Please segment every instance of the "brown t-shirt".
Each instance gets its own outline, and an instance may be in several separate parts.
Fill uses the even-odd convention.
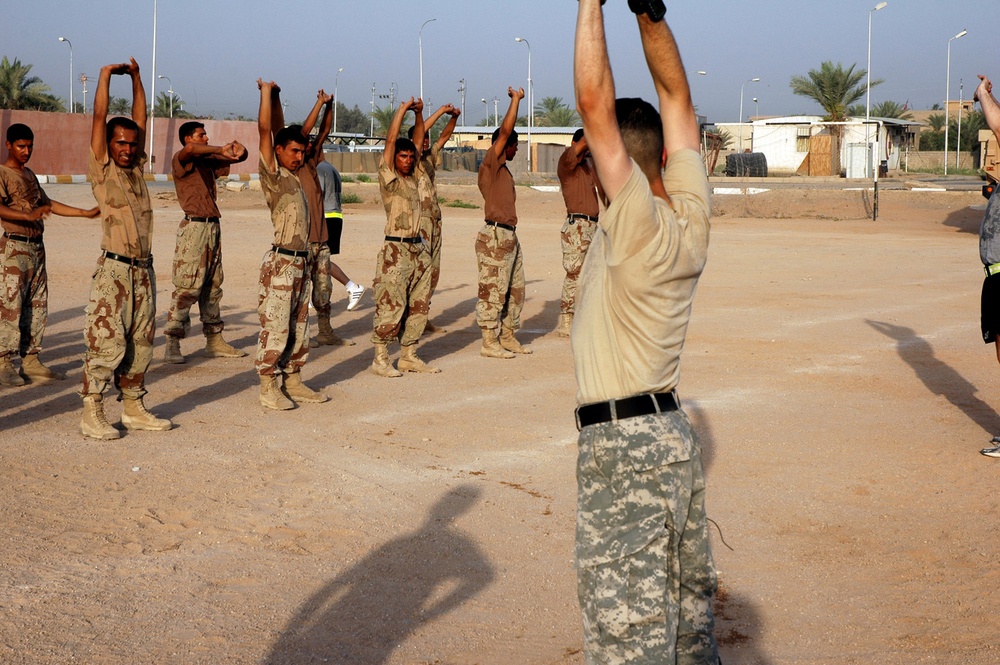
[[[499,156],[495,144],[487,152],[478,172],[478,183],[479,189],[484,198],[484,211],[486,220],[516,226],[517,222],[515,185],[513,177],[506,165],[506,156],[505,151],[500,151]]]
[[[296,173],[301,183],[303,191],[309,206],[309,243],[323,243],[329,240],[328,226],[325,220],[324,209],[324,196],[316,167],[324,158],[322,150],[317,149],[312,157],[305,159],[301,167]]]
[[[89,173],[93,192],[101,211],[103,236],[100,249],[131,258],[147,258],[150,254],[151,248],[150,244],[153,227],[153,216],[147,187],[143,175],[143,168],[147,160],[145,152],[140,154],[138,162],[130,168],[121,168],[111,160],[110,155],[106,155],[102,163],[90,150]]]
[[[0,164],[0,201],[3,205],[19,212],[28,213],[33,210],[51,203],[49,199],[40,186],[34,173],[29,168],[24,167],[23,172],[4,166]],[[31,237],[41,237],[44,226],[42,219],[32,222],[17,220],[0,219],[3,230],[9,233]]]
[[[193,217],[220,217],[216,201],[217,194],[216,185],[216,178],[228,175],[230,171],[230,162],[217,159],[210,155],[195,157],[185,164],[179,160],[180,150],[172,158],[172,174],[179,205],[186,215]]]
[[[274,245],[291,250],[308,250],[309,216],[308,204],[299,179],[296,174],[282,167],[275,157],[277,171],[271,171],[261,157],[259,164],[259,171],[261,186],[271,213],[271,218],[274,228]]]
[[[384,160],[380,160],[378,173],[380,188],[380,192],[387,218],[384,235],[402,237],[415,237],[418,232],[418,225],[421,209],[416,176],[402,177],[386,164]]]
[[[594,217],[598,217],[599,209],[591,162],[586,157],[586,151],[577,155],[574,146],[570,145],[562,154],[557,165],[557,174],[560,181],[561,189],[568,214],[582,214]]]

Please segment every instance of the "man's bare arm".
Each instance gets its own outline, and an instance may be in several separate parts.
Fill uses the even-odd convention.
[[[28,212],[23,212],[4,205],[0,204],[0,219],[12,221],[31,223],[39,221],[47,218],[52,210],[51,204],[42,206],[35,208]]]
[[[246,148],[236,141],[234,141],[223,146],[217,146],[202,144],[187,144],[177,153],[178,159],[182,164],[187,164],[199,157],[204,157],[209,156],[234,163],[245,160],[247,156]]]
[[[259,149],[261,159],[269,170],[276,171],[276,166],[272,130],[272,90],[273,82],[266,82],[259,78],[257,82],[260,92],[260,101],[258,117]]]
[[[100,209],[98,206],[88,209],[84,209],[74,206],[67,205],[57,201],[51,200],[51,212],[57,215],[65,217],[71,217],[96,218],[100,213]]]
[[[272,134],[277,134],[285,125],[284,115],[283,114],[284,110],[280,100],[280,87],[271,80],[271,130]]]
[[[974,100],[979,102],[985,119],[989,127],[993,132],[998,141],[1000,141],[1000,105],[992,94],[992,84],[989,78],[984,75],[978,75],[981,81],[974,95]]]
[[[664,147],[668,156],[681,149],[700,150],[700,132],[695,115],[689,86],[677,45],[672,33],[665,20],[653,22],[646,13],[637,16],[640,34],[648,66],[653,78],[659,100],[661,119],[663,125]]]
[[[579,0],[575,47],[574,74],[577,109],[583,121],[585,135],[593,157],[602,188],[609,200],[613,200],[625,185],[632,172],[632,164],[622,139],[615,111],[615,88],[607,51],[602,9],[599,0]]]
[[[133,101],[132,104],[132,120],[136,123],[139,128],[137,139],[140,151],[142,151],[145,144],[145,138],[147,122],[147,104],[145,91],[141,80],[139,67],[134,58],[130,58],[130,61],[125,72],[131,77]]]
[[[508,87],[508,95],[511,99],[509,107],[500,126],[497,140],[491,147],[499,156],[506,148],[507,142],[515,128],[518,115],[518,111],[520,100],[523,99],[525,94],[522,87],[515,91],[512,87]]]
[[[105,65],[100,71],[97,88],[95,92],[93,107],[91,146],[93,153],[99,162],[103,162],[107,156],[107,139],[106,130],[109,102],[109,95],[110,79],[115,68],[121,67],[125,65]]]
[[[423,153],[423,145],[427,130],[429,126],[425,124],[423,116],[423,102],[422,98],[417,98],[411,109],[414,113],[414,130],[412,139],[417,151],[418,159]]]
[[[414,98],[411,97],[408,101],[401,103],[394,116],[385,140],[385,144],[383,154],[383,162],[391,169],[395,169],[395,144],[402,126],[403,120],[406,114],[415,102]]]
[[[438,111],[446,113],[451,116],[441,134],[435,144],[436,148],[439,150],[443,148],[451,137],[457,124],[457,120],[461,114],[461,110],[449,104]]]
[[[333,97],[326,94],[324,90],[320,89],[317,94],[317,98],[315,103],[302,125],[302,132],[305,136],[309,135],[319,119],[321,111],[325,105]]]

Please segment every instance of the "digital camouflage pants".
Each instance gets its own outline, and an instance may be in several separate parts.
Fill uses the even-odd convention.
[[[331,251],[325,243],[312,243],[311,246],[313,254],[310,275],[312,303],[318,317],[329,319],[331,314],[332,281],[331,272]]]
[[[153,268],[134,266],[102,256],[93,277],[89,302],[85,312],[86,320],[84,339],[86,348],[81,395],[104,394],[112,380],[124,397],[135,399],[145,396],[144,377],[152,358],[155,327],[155,274]]]
[[[516,330],[520,328],[520,319],[525,293],[525,284],[522,252],[515,232],[495,226],[485,225],[477,234],[475,245],[478,267],[478,298],[476,306],[476,317],[479,328],[496,330],[500,321],[505,328]]]
[[[16,353],[22,356],[39,353],[47,318],[47,278],[44,246],[40,243],[31,243],[0,237],[0,256],[2,260],[2,290],[0,294],[0,360],[10,361]]]
[[[430,285],[429,300],[432,298],[439,281],[441,264],[442,232],[442,222],[441,218],[421,217],[419,225],[419,232],[425,243],[430,249]]]
[[[586,219],[576,218],[567,218],[562,227],[561,232],[562,260],[564,270],[566,274],[563,282],[560,309],[560,314],[571,314],[575,312],[575,302],[579,277],[585,257],[593,238],[598,223]]]
[[[294,257],[271,250],[264,255],[260,274],[258,311],[261,327],[254,367],[260,376],[273,376],[283,373],[290,374],[300,372],[308,357],[309,346],[308,323],[308,305],[310,294],[309,271],[311,267],[309,257]]]
[[[578,495],[576,546],[579,598],[583,616],[586,665],[623,665],[630,662],[654,665],[716,665],[718,657],[711,603],[718,586],[708,538],[704,500],[705,488],[700,449],[685,413],[679,411],[587,426],[579,434],[577,475]]]
[[[185,338],[190,330],[190,308],[198,303],[201,323],[205,334],[223,332],[224,324],[221,318],[220,304],[223,293],[222,284],[224,279],[220,225],[216,223],[182,220],[177,230],[173,269],[173,282],[174,288],[164,334],[172,337]]]
[[[386,240],[377,258],[376,273],[373,287],[376,306],[374,315],[372,340],[374,344],[395,342],[398,338],[402,346],[409,346],[417,343],[426,325],[429,303],[431,274],[429,268],[431,257],[426,245],[422,243],[406,243]]]

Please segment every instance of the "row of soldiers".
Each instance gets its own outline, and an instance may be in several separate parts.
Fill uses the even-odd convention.
[[[129,429],[168,430],[173,424],[150,413],[143,404],[145,373],[152,359],[155,309],[155,285],[151,251],[152,211],[143,173],[146,108],[139,68],[133,61],[103,67],[96,94],[88,171],[98,206],[85,210],[50,200],[27,165],[35,142],[30,127],[17,123],[7,130],[7,158],[0,168],[0,211],[4,288],[0,305],[0,385],[65,378],[38,360],[47,312],[47,280],[42,235],[48,214],[102,219],[102,248],[87,310],[81,430],[88,437],[111,439],[121,436],[104,413],[103,396],[112,381],[122,394],[122,424]],[[327,397],[303,384],[301,374],[310,346],[355,344],[337,335],[330,322],[333,279],[345,287],[350,311],[359,304],[366,288],[352,281],[334,260],[343,230],[340,174],[323,158],[322,141],[332,124],[332,97],[321,90],[304,124],[285,126],[278,85],[260,80],[260,178],[274,228],[273,246],[265,255],[260,276],[258,312],[262,323],[254,366],[260,377],[260,403],[270,409],[287,410],[302,402],[325,402]],[[435,184],[435,165],[461,114],[449,103],[424,120],[422,100],[410,98],[396,110],[378,169],[380,190],[387,217],[384,243],[376,262],[373,373],[394,378],[405,372],[439,372],[416,356],[416,344],[423,333],[438,330],[428,319],[431,298],[441,274],[442,216]],[[248,157],[248,149],[237,141],[212,146],[203,123],[191,121],[179,127],[180,150],[172,157],[171,172],[183,218],[179,223],[172,271],[173,291],[165,329],[165,363],[185,363],[180,342],[191,332],[191,307],[198,304],[208,357],[236,358],[247,355],[224,340],[220,305],[224,275],[216,180]],[[483,336],[481,356],[507,359],[532,352],[515,339],[524,299],[523,259],[517,233],[515,182],[507,164],[517,153],[518,135],[514,127],[523,90],[510,89],[510,106],[479,169],[479,186],[485,201],[485,223],[475,242],[479,274],[476,317]],[[569,213],[562,230],[565,273],[558,333],[569,336],[577,277],[597,221],[597,197],[581,129],[558,164]],[[129,75],[133,90],[132,118],[106,118],[110,81],[112,75]],[[317,314],[318,334],[310,341],[307,322],[310,299]],[[428,130],[444,115],[450,119],[432,145]],[[398,341],[402,349],[394,366],[387,346]],[[414,114],[408,137],[399,136],[405,117]],[[18,354],[22,359],[19,372],[13,364]]]

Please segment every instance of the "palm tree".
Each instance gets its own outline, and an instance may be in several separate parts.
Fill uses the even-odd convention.
[[[819,70],[810,70],[807,76],[792,76],[790,83],[793,93],[813,99],[821,106],[826,113],[824,120],[831,122],[843,122],[847,114],[847,107],[865,95],[866,88],[863,82],[867,74],[866,70],[855,71],[855,64],[846,70],[839,62],[835,67],[831,61],[824,61]],[[878,79],[870,82],[871,87],[881,84],[884,80]]]
[[[182,99],[175,94],[171,95],[165,92],[162,92],[157,95],[155,104],[152,110],[153,116],[163,118],[170,117],[172,107],[172,116],[178,118],[191,118],[195,116],[181,109],[184,103]]]
[[[943,130],[945,121],[945,118],[943,114],[931,114],[927,119],[927,121],[930,126],[932,131],[938,132]]]
[[[375,126],[375,134],[383,136],[387,135],[395,113],[395,109],[391,106],[382,107],[376,105],[374,114]],[[406,127],[402,127],[400,131],[400,136],[405,137],[406,133]]]
[[[131,102],[127,99],[122,97],[110,96],[108,112],[110,116],[127,116],[131,115]]]
[[[883,118],[892,118],[904,120],[912,120],[913,116],[906,110],[905,106],[890,100],[888,100],[872,106],[870,111],[872,116]]]
[[[574,109],[563,103],[562,98],[554,97],[547,97],[535,106],[536,125],[540,126],[557,127],[571,127],[579,124],[579,117]]]
[[[25,65],[15,58],[12,63],[5,55],[0,63],[0,108],[26,110],[34,110],[56,112],[65,110],[62,101],[50,93],[50,88],[37,77],[28,75],[33,65]]]

